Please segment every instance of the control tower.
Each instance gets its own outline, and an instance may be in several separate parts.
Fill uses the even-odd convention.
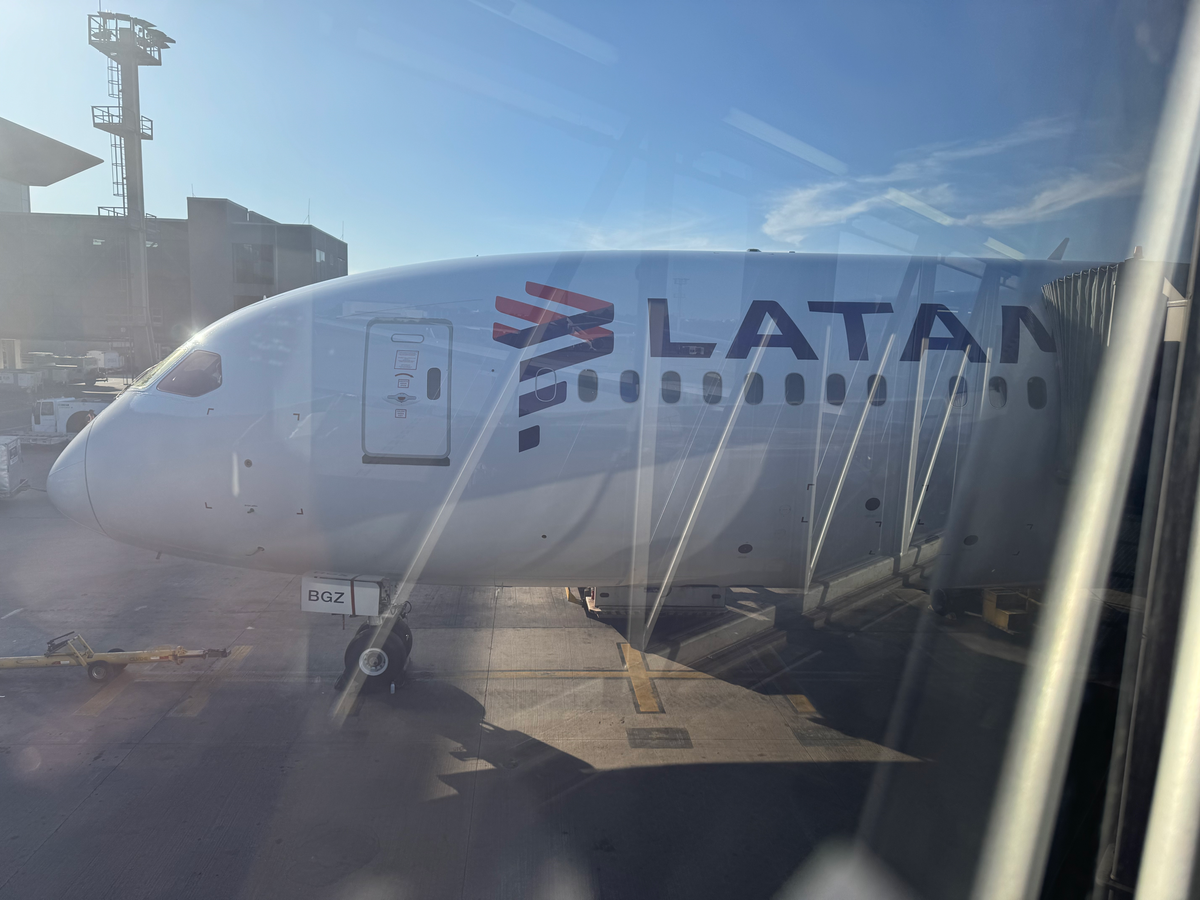
[[[128,264],[131,316],[133,328],[135,365],[139,368],[150,367],[158,358],[149,306],[146,254],[146,226],[141,141],[153,139],[153,122],[140,112],[139,66],[161,66],[161,51],[175,42],[146,20],[119,13],[99,12],[88,16],[88,38],[90,44],[108,57],[109,96],[118,101],[117,105],[93,106],[93,126],[111,134],[114,194],[121,204],[99,208],[99,214],[125,217],[129,245]]]

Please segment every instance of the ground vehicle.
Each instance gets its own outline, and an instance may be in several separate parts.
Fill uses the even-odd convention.
[[[108,406],[108,401],[92,399],[85,400],[67,397],[60,397],[35,401],[33,408],[32,434],[74,435],[83,429],[88,422]]]
[[[0,498],[11,497],[30,487],[28,479],[23,476],[23,462],[19,437],[11,435],[0,435]]]

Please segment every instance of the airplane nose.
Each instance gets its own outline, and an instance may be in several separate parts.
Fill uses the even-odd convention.
[[[47,493],[53,505],[64,515],[78,523],[102,533],[102,529],[94,512],[88,491],[85,465],[88,440],[91,424],[73,439],[62,452],[52,467],[47,478]]]

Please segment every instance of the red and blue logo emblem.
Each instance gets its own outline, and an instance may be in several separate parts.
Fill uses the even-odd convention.
[[[493,340],[521,350],[563,337],[575,338],[575,343],[520,360],[519,382],[535,381],[535,389],[519,395],[518,416],[523,417],[565,402],[567,395],[567,384],[553,376],[559,370],[613,353],[614,332],[604,327],[614,320],[614,304],[593,297],[528,281],[525,286],[527,294],[552,304],[558,304],[580,311],[572,315],[501,296],[495,298],[497,312],[533,323],[521,330],[498,322],[493,324]],[[536,447],[540,441],[540,427],[536,425],[521,431],[519,435],[519,452]],[[539,385],[538,378],[553,377],[553,384]]]

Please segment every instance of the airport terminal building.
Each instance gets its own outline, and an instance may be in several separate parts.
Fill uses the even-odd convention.
[[[130,240],[138,240],[138,232],[123,215],[36,214],[30,210],[29,187],[52,184],[101,162],[98,158],[0,118],[0,338],[24,340],[26,347],[37,341],[80,341],[118,347],[128,340],[135,321],[129,284]],[[347,274],[347,244],[308,224],[283,224],[225,199],[188,197],[186,219],[147,218],[145,237],[150,316],[160,353],[171,349],[196,330],[243,306],[292,289]]]

